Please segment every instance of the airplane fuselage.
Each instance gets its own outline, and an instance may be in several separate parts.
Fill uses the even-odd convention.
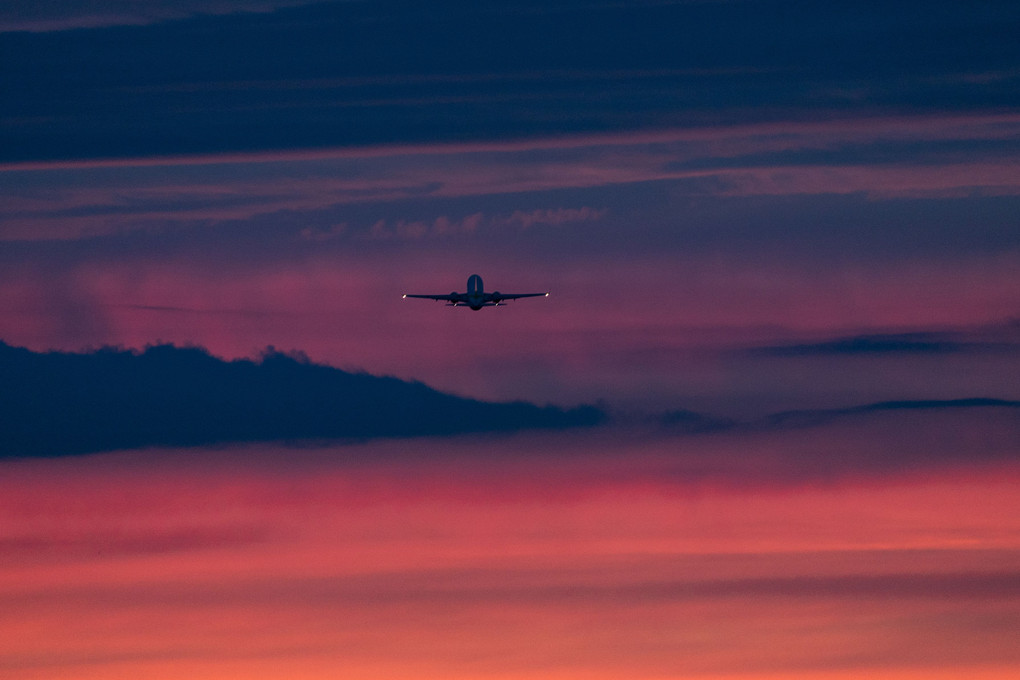
[[[484,284],[482,279],[478,274],[473,274],[468,278],[467,285],[467,303],[471,309],[477,311],[481,309],[485,304]]]

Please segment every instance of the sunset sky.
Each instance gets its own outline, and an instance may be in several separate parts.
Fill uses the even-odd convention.
[[[853,678],[1013,678],[1020,670],[1020,45],[1020,6],[1013,2],[602,1],[175,0],[12,2],[0,6],[0,643],[0,676],[22,678]],[[435,432],[398,425],[424,409],[399,382],[337,382],[353,372],[424,384],[472,410],[490,402],[599,410],[598,426],[539,425],[538,408],[500,424],[456,411]],[[319,397],[375,404],[369,440],[351,431],[277,429],[312,410]],[[475,312],[400,295],[460,291],[475,272],[490,290],[552,294]],[[229,380],[242,373],[261,386],[259,414],[236,400],[256,383],[193,383],[185,363]],[[187,437],[145,437],[178,427]],[[113,360],[127,372],[95,373]]]

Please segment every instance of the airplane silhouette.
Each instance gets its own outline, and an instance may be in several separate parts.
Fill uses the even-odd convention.
[[[547,297],[549,293],[504,294],[497,291],[489,293],[484,292],[482,277],[476,274],[472,274],[467,281],[467,293],[461,293],[453,292],[446,295],[430,295],[404,294],[403,298],[421,298],[447,302],[447,306],[468,306],[473,310],[479,310],[483,307],[492,306],[501,306],[508,300],[531,297]]]

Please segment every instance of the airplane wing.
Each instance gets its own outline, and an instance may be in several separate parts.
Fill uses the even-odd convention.
[[[454,293],[455,294],[435,295],[411,294],[404,294],[402,298],[413,298],[430,299],[439,301],[454,302],[464,302],[466,299],[466,295]]]
[[[497,294],[486,294],[491,299],[501,301],[532,297],[549,297],[548,291],[543,293],[512,294],[499,293]]]
[[[498,306],[509,300],[532,297],[547,297],[549,292],[516,294],[506,294],[495,292],[483,293],[477,296],[466,293],[437,294],[433,295],[425,294],[404,294],[402,298],[411,298],[428,299],[445,302],[449,305],[457,306],[464,305],[470,306],[475,309],[485,306]]]

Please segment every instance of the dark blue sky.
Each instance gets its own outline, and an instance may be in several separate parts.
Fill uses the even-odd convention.
[[[106,12],[78,3],[10,3],[0,18],[0,108],[0,160],[76,158],[480,139],[820,117],[1012,109],[1018,105],[1020,7],[1011,2],[805,2],[776,0],[705,2],[425,2],[395,1],[299,3],[238,1],[211,4],[147,3],[144,12],[133,3],[104,3]]]

